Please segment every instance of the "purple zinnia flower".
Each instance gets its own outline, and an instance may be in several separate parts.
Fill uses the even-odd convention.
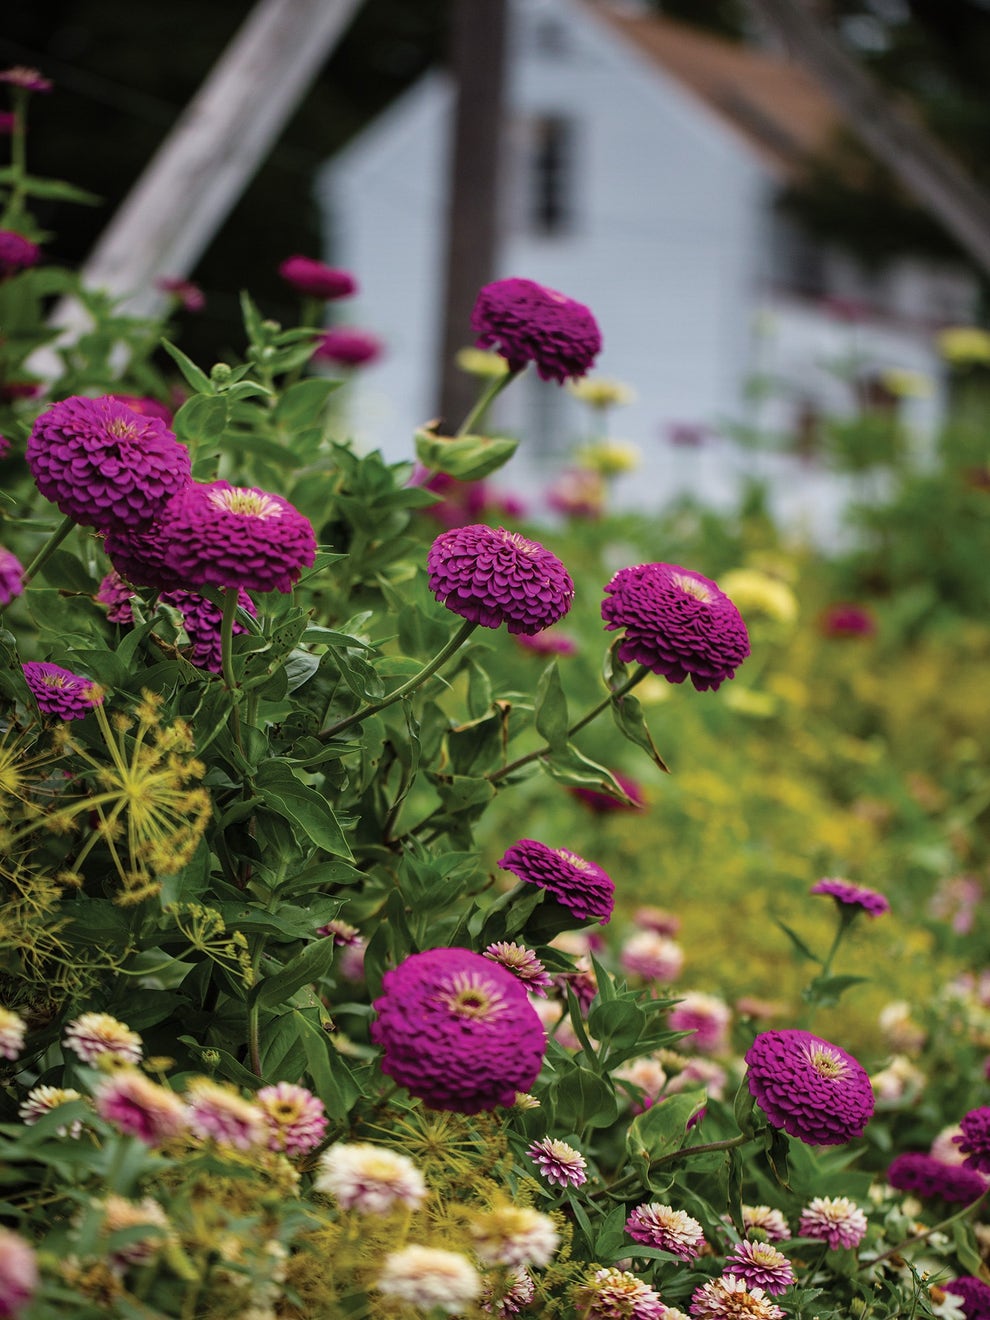
[[[691,1217],[686,1212],[661,1203],[648,1203],[636,1207],[630,1214],[625,1225],[625,1230],[635,1242],[666,1251],[687,1262],[691,1262],[699,1256],[705,1245],[704,1233],[699,1222]]]
[[[0,72],[0,82],[34,93],[46,93],[52,91],[53,83],[42,75],[38,70],[25,66],[14,66]]]
[[[624,662],[637,662],[676,684],[689,677],[697,690],[717,690],[751,652],[745,623],[732,601],[711,580],[695,572],[665,563],[648,563],[619,570],[607,585],[601,611],[607,630],[626,629],[618,648],[618,657]]]
[[[743,1280],[750,1289],[758,1287],[773,1296],[778,1295],[795,1283],[795,1277],[791,1263],[787,1256],[770,1242],[744,1240],[736,1244],[725,1262],[725,1271]]]
[[[30,1300],[39,1283],[39,1272],[35,1251],[24,1239],[9,1229],[0,1227],[0,1317],[16,1317]]]
[[[155,289],[174,297],[184,310],[195,313],[202,311],[206,305],[206,298],[199,286],[189,280],[178,277],[162,277],[155,280]]]
[[[565,656],[576,654],[578,647],[577,642],[571,637],[563,633],[554,633],[550,629],[533,635],[521,634],[518,637],[519,644],[525,649],[539,655]]]
[[[585,1158],[574,1148],[562,1140],[546,1137],[540,1140],[532,1142],[527,1149],[527,1153],[547,1181],[563,1187],[582,1185],[587,1179]]]
[[[543,964],[533,951],[514,942],[503,941],[490,944],[483,952],[483,956],[496,962],[508,970],[522,982],[529,993],[545,999],[547,990],[553,983]]]
[[[382,1070],[432,1108],[469,1114],[513,1104],[517,1091],[527,1091],[539,1073],[546,1045],[545,1032],[523,986],[508,970],[474,952],[464,948],[435,948],[410,956],[383,977],[383,995],[374,1002],[377,1018],[370,1027],[372,1040],[383,1049]]]
[[[990,1107],[985,1106],[969,1111],[960,1121],[961,1134],[954,1138],[954,1142],[965,1156],[964,1165],[982,1174],[990,1174]]]
[[[99,1083],[94,1093],[94,1102],[98,1114],[124,1133],[135,1136],[149,1146],[157,1146],[177,1135],[186,1128],[186,1106],[178,1095],[155,1083],[136,1069],[126,1069],[112,1074]]]
[[[76,522],[103,530],[121,529],[140,530],[149,526],[172,496],[191,481],[190,454],[158,418],[140,415],[110,395],[97,398],[74,396],[54,404],[37,418],[28,441],[26,460],[40,492]]]
[[[839,878],[823,878],[810,888],[810,894],[824,894],[833,898],[840,907],[859,907],[873,918],[890,910],[889,900],[880,892],[864,887],[855,885]]]
[[[298,292],[309,297],[326,300],[333,300],[354,295],[357,291],[357,282],[351,273],[341,269],[331,268],[318,260],[297,254],[286,259],[278,266],[278,274]]]
[[[489,283],[479,291],[471,316],[471,325],[477,336],[477,347],[493,349],[506,359],[511,371],[519,371],[532,361],[542,379],[560,382],[585,376],[603,346],[599,328],[589,308],[554,290],[527,279],[511,278]]]
[[[799,1236],[826,1242],[831,1250],[858,1247],[868,1229],[868,1221],[862,1209],[846,1196],[835,1197],[814,1197],[802,1212],[798,1228]]]
[[[869,636],[876,632],[876,624],[871,612],[864,607],[855,604],[839,603],[829,607],[822,616],[821,629],[826,636],[840,638],[851,638]]]
[[[55,716],[63,720],[83,719],[95,706],[101,704],[103,699],[102,690],[90,679],[46,662],[26,662],[22,667],[26,681],[42,714]]]
[[[809,1145],[838,1145],[862,1135],[874,1108],[874,1099],[868,1075],[858,1061],[842,1049],[804,1030],[771,1030],[757,1035],[745,1056],[749,1089],[772,1126],[780,1128]]]
[[[961,1298],[967,1320],[990,1320],[990,1285],[974,1276],[963,1276],[942,1285],[944,1291],[951,1293]]]
[[[887,1169],[886,1180],[894,1188],[926,1198],[938,1198],[944,1201],[965,1204],[978,1199],[987,1190],[987,1182],[980,1173],[956,1164],[949,1164],[930,1154],[919,1152],[905,1152],[895,1158]]]
[[[611,794],[580,786],[572,786],[568,791],[596,815],[609,814],[629,810],[642,810],[645,803],[644,793],[640,784],[636,781],[616,772],[613,776],[625,795],[625,799]]]
[[[685,954],[680,945],[673,940],[650,929],[639,929],[624,942],[620,950],[619,963],[625,972],[667,984],[677,979],[683,969]]]
[[[109,621],[126,625],[133,623],[133,611],[131,602],[135,594],[131,586],[127,585],[116,570],[111,570],[101,581],[95,597],[97,601],[107,607],[107,617]]]
[[[167,539],[166,568],[183,578],[186,589],[208,585],[257,591],[291,591],[303,568],[314,564],[317,540],[310,521],[283,497],[253,488],[233,487],[224,480],[211,483],[192,483],[179,492],[169,503],[160,522],[163,536]]]
[[[8,276],[37,264],[41,258],[41,250],[37,245],[19,233],[9,230],[0,230],[0,276]]]
[[[188,1126],[195,1135],[204,1141],[209,1140],[244,1151],[268,1144],[270,1129],[265,1113],[258,1104],[245,1099],[231,1087],[216,1083],[205,1077],[196,1077],[189,1085],[185,1093]]]
[[[0,608],[8,605],[10,601],[21,594],[23,589],[23,568],[16,556],[7,549],[0,547]]]
[[[222,610],[203,597],[193,592],[178,590],[161,593],[158,603],[171,606],[181,613],[185,630],[192,645],[187,657],[194,666],[220,674],[222,666],[221,641]],[[238,604],[254,617],[257,613],[254,603],[244,590],[238,590]],[[244,634],[248,630],[236,619],[233,628],[233,634]]]
[[[516,875],[519,880],[535,884],[546,890],[557,902],[569,910],[583,923],[608,924],[614,905],[614,883],[602,868],[565,849],[555,849],[535,840],[523,839],[512,845],[496,865]]]
[[[378,360],[384,352],[382,341],[375,336],[359,329],[343,327],[326,331],[317,342],[312,355],[313,361],[349,368],[368,365]]]
[[[104,549],[120,579],[137,587],[145,587],[160,591],[184,589],[184,578],[166,566],[166,554],[171,542],[161,523],[156,522],[139,531],[119,529],[107,532],[104,541]]]
[[[722,998],[703,992],[689,991],[671,1010],[668,1016],[668,1024],[671,1030],[679,1032],[693,1032],[693,1038],[685,1044],[705,1054],[720,1054],[728,1050],[731,1010]]]
[[[570,610],[574,591],[573,582],[560,560],[538,543],[503,528],[493,529],[483,523],[448,530],[436,537],[428,553],[429,587],[438,601],[453,612],[474,623],[493,629],[505,622],[510,633],[534,634],[557,622]]]
[[[328,1122],[322,1102],[304,1087],[284,1081],[261,1088],[254,1098],[261,1110],[269,1131],[269,1150],[285,1152],[289,1156],[307,1154],[321,1143]]]

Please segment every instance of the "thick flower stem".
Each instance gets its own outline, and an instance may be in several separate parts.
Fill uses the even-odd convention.
[[[623,684],[613,690],[579,720],[569,727],[566,737],[568,741],[596,718],[616,700],[620,699],[626,695],[651,672],[647,667],[640,665]],[[545,756],[553,750],[549,743],[544,746],[528,753],[487,776],[490,782],[495,783],[521,767]]]
[[[458,437],[471,434],[473,428],[481,419],[491,404],[498,395],[520,373],[520,369],[508,371],[492,380],[485,388],[461,425],[457,432]]]
[[[54,552],[74,528],[76,524],[72,517],[66,516],[35,556],[24,572],[22,579],[23,586],[27,586],[30,581],[42,568]]]
[[[221,666],[224,683],[232,697],[231,720],[231,730],[238,748],[243,752],[238,705],[238,685],[233,671],[232,652],[233,629],[238,606],[238,588],[225,587],[223,591],[223,613],[221,627]]]
[[[479,625],[467,619],[431,661],[405,683],[380,701],[369,705],[331,726],[319,732],[316,736],[320,741],[325,742],[411,694],[447,663]]]

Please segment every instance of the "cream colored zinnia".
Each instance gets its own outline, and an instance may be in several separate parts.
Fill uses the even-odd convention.
[[[436,1307],[452,1315],[459,1314],[480,1296],[482,1288],[481,1278],[467,1257],[460,1253],[414,1245],[388,1255],[376,1286],[380,1292],[402,1299],[424,1309]]]

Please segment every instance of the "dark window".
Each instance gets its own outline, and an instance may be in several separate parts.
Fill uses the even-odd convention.
[[[529,218],[532,231],[541,235],[557,235],[569,232],[573,227],[573,122],[561,116],[548,115],[535,118],[532,122],[529,191]]]

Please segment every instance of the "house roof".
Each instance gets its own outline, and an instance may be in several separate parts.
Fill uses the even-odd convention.
[[[591,4],[594,14],[635,45],[639,51],[667,71],[742,136],[775,172],[789,177],[798,173],[807,157],[824,148],[842,121],[840,111],[826,91],[804,70],[781,56],[739,44],[662,16],[638,14],[606,3]]]

